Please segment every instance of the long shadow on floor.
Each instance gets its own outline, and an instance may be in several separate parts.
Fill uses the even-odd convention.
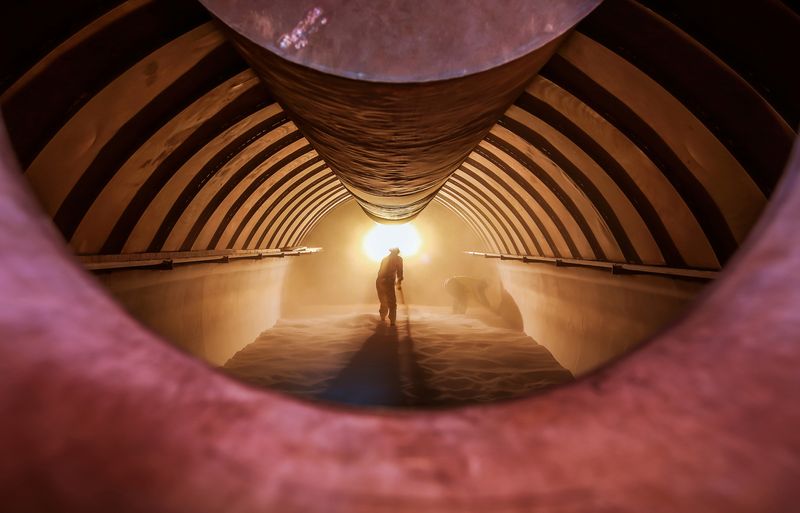
[[[375,333],[368,338],[348,363],[330,383],[327,389],[317,397],[322,400],[361,406],[389,406],[394,407],[431,405],[432,394],[425,385],[425,373],[416,362],[413,349],[413,340],[407,335],[400,340],[397,329],[380,323],[376,328]]]

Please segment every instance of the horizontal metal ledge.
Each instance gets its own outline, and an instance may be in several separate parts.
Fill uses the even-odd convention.
[[[658,275],[679,278],[708,281],[713,280],[719,275],[719,271],[691,268],[678,268],[654,265],[645,265],[599,261],[524,255],[516,255],[467,251],[465,253],[469,255],[526,263],[537,263],[554,265],[558,267],[580,267],[607,270],[615,274],[641,274]]]
[[[128,270],[169,270],[179,266],[199,264],[224,263],[240,260],[258,260],[266,258],[279,258],[318,253],[323,248],[307,247],[303,246],[290,248],[255,250],[220,250],[177,252],[140,253],[134,254],[96,255],[78,255],[77,257],[87,271],[98,273]]]

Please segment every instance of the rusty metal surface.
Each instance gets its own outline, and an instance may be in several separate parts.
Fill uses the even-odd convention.
[[[201,0],[202,4],[226,25],[255,44],[287,60],[322,72],[360,80],[401,83],[444,80],[491,69],[536,50],[564,33],[600,4],[601,0],[460,0],[423,2],[416,0]]]
[[[577,513],[602,511],[791,512],[800,501],[800,409],[797,404],[800,360],[800,240],[796,235],[800,206],[800,152],[796,154],[772,204],[742,252],[705,297],[682,322],[610,368],[547,394],[495,405],[415,413],[364,412],[307,404],[235,383],[166,344],[131,319],[75,265],[49,221],[28,192],[0,124],[0,371],[0,499],[5,511],[116,512],[163,511],[397,512],[554,511]]]
[[[497,3],[464,0],[445,3],[428,3],[405,0],[371,2],[326,0],[314,4],[279,0],[275,2],[205,0],[204,4],[226,25],[235,44],[287,110],[297,125],[371,217],[385,221],[406,221],[420,212],[450,175],[480,141],[555,50],[563,35],[600,2],[596,1],[511,0]]]

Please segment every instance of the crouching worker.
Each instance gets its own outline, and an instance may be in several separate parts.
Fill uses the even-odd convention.
[[[382,259],[380,266],[376,283],[377,292],[380,303],[379,313],[382,322],[386,320],[387,312],[391,326],[396,325],[396,318],[397,306],[395,288],[395,282],[399,288],[403,279],[403,260],[399,255],[400,251],[399,248],[391,248],[388,255]]]
[[[486,280],[464,276],[455,276],[445,280],[444,287],[453,300],[452,312],[455,314],[465,314],[469,303],[469,299],[473,298],[482,306],[488,307],[489,303],[486,297],[486,290],[488,286]]]

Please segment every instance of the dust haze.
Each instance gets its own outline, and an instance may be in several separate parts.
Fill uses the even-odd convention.
[[[283,317],[300,317],[314,311],[315,307],[350,306],[363,310],[363,306],[374,304],[377,312],[377,301],[375,282],[379,264],[369,259],[362,247],[364,236],[377,224],[366,216],[354,200],[344,204],[326,216],[303,241],[307,247],[323,247],[323,252],[309,257],[296,259],[292,264],[285,282],[282,304]],[[453,301],[444,288],[444,282],[452,276],[468,276],[487,281],[489,295],[499,296],[501,290],[495,262],[463,254],[469,250],[484,250],[484,244],[464,222],[439,203],[433,201],[413,222],[423,242],[417,255],[404,255],[405,278],[403,288],[405,300],[412,305],[449,306]]]

